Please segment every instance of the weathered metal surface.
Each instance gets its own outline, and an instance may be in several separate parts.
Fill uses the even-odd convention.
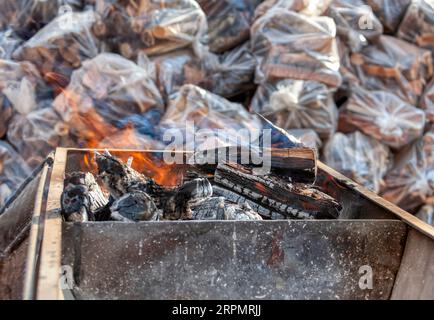
[[[76,298],[83,299],[385,299],[389,298],[400,263],[407,233],[405,224],[400,221],[384,220],[366,221],[275,221],[243,222],[239,221],[197,222],[146,222],[133,224],[104,222],[100,223],[67,224],[63,225],[63,265],[71,265],[77,286],[72,290]],[[360,289],[359,282],[362,276],[359,272],[362,266],[372,267],[373,289]]]

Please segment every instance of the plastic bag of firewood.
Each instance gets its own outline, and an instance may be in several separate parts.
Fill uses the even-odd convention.
[[[427,83],[433,75],[433,61],[430,50],[421,49],[414,45],[405,41],[389,36],[381,36],[376,44],[365,48],[359,53],[353,53],[351,56],[351,62],[362,86],[366,89],[371,90],[383,90],[393,92],[412,105],[416,105]]]
[[[251,46],[257,61],[255,80],[258,84],[268,80],[283,79],[313,80],[321,82],[333,87],[338,87],[342,81],[339,72],[339,57],[335,38],[336,32],[336,25],[330,17],[309,17],[299,13],[272,8],[263,16],[256,20],[251,29]]]
[[[10,29],[5,29],[7,30],[0,31],[0,59],[6,59],[10,60],[12,56],[13,53],[18,46],[22,44],[22,39],[21,39]]]
[[[417,217],[428,224],[434,227],[434,204],[429,204],[431,205],[426,205],[422,207],[416,215],[416,217]]]
[[[67,147],[74,146],[68,136],[68,126],[62,120],[60,116],[51,106],[52,100],[39,102],[37,109],[27,114],[22,114],[18,113],[14,115],[10,122],[7,134],[7,138],[32,169],[41,163],[51,151],[60,146]]]
[[[207,16],[208,26],[209,46],[211,51],[219,53],[229,50],[240,44],[249,38],[250,34],[250,28],[255,8],[263,0],[221,0],[217,1],[213,0],[197,0],[197,1]]]
[[[425,115],[423,111],[407,103],[392,93],[384,91],[369,91],[359,87],[355,87],[347,101],[340,110],[339,115],[339,130],[345,132],[359,130],[368,135],[395,149],[398,149],[415,140],[423,134],[425,123]]]
[[[394,34],[396,31],[408,7],[412,0],[363,0],[366,4],[370,6],[374,12],[375,15],[379,18],[383,25],[385,32],[389,34]]]
[[[180,48],[191,47],[199,57],[207,40],[207,25],[206,16],[195,0],[155,0],[151,1],[147,0],[133,1],[102,0],[96,3],[96,11],[99,17],[93,27],[94,34],[112,47],[112,49],[119,52],[126,58],[135,59],[140,52],[150,56],[173,51]]]
[[[392,170],[385,176],[385,185],[380,194],[386,199],[396,204],[403,209],[413,213],[423,204],[427,201],[428,198],[434,196],[434,132],[428,132],[420,139],[415,143],[410,145],[398,153],[395,158],[395,164]]]
[[[314,130],[310,129],[291,129],[286,131],[288,132],[288,133],[296,138],[300,140],[300,141],[304,146],[312,148],[318,150],[322,147],[322,142],[320,138],[316,132]]]
[[[28,62],[21,62],[19,63],[7,60],[0,60],[0,137],[3,137],[7,130],[8,122],[14,113],[19,113],[26,114],[36,109],[38,101],[52,97],[52,92],[42,79],[35,66]]]
[[[93,59],[85,61],[82,67],[73,73],[70,84],[54,101],[53,105],[65,122],[69,124],[71,134],[74,140],[81,145],[89,146],[89,143],[97,143],[107,136],[112,135],[132,121],[131,117],[137,115],[143,115],[153,110],[164,111],[164,102],[154,81],[155,75],[152,70],[141,67],[117,54],[103,53]]]
[[[315,130],[321,138],[325,139],[331,136],[335,131],[337,123],[337,109],[332,98],[331,91],[325,84],[316,81],[287,80],[266,83],[259,86],[252,100],[251,107],[251,111],[261,114],[279,127],[286,129],[302,128]]]
[[[401,23],[397,33],[397,37],[416,44],[420,47],[428,49],[434,53],[434,2],[431,0],[413,0],[408,9]]]
[[[4,141],[0,141],[0,208],[27,177],[31,173],[30,169],[20,155],[15,151],[11,145]]]
[[[314,1],[304,0],[265,0],[260,4],[256,7],[254,18],[255,20],[264,15],[268,11],[273,8],[276,8],[280,10],[285,10],[298,12],[302,13],[306,15],[315,16],[319,16],[325,13],[327,9],[332,2],[332,0],[318,0]]]
[[[203,89],[193,85],[183,85],[178,92],[172,95],[165,114],[160,123],[161,132],[164,136],[166,130],[176,130],[184,134],[185,140],[188,134],[194,134],[197,130],[204,129],[208,129],[213,132],[217,132],[220,129],[219,133],[224,134],[224,137],[211,134],[202,140],[206,144],[205,140],[211,141],[210,147],[217,147],[214,143],[215,142],[220,146],[226,145],[224,140],[221,145],[218,138],[222,138],[230,143],[234,142],[238,145],[237,141],[232,141],[233,138],[237,139],[237,134],[240,130],[245,129],[252,133],[257,132],[258,134],[262,126],[261,122],[257,116],[251,114],[241,105],[237,103],[233,103],[221,97]],[[188,144],[195,141],[188,141],[182,140],[180,144]],[[240,141],[243,143],[248,143],[248,141]]]
[[[364,4],[362,0],[334,0],[327,11],[327,15],[334,19],[337,26],[337,33],[355,53],[368,44],[368,40],[374,40],[380,36],[383,32],[383,27],[381,23],[375,15],[370,7]]]
[[[91,27],[95,20],[95,15],[91,10],[85,12],[64,14],[58,17],[47,25],[15,51],[13,55],[14,59],[21,61],[29,61],[35,64],[41,73],[47,80],[54,81],[56,85],[63,87],[67,85],[70,76],[73,71],[81,66],[82,62],[86,60],[95,57],[99,52],[100,44],[91,32]]]
[[[346,135],[339,132],[332,137],[325,146],[323,156],[325,163],[352,179],[375,192],[379,192],[381,185],[383,185],[383,178],[392,164],[392,156],[388,147],[377,141],[365,135],[358,131]]]
[[[71,12],[82,8],[82,0],[2,0],[0,7],[0,25],[3,23],[12,27],[22,38],[27,39],[31,38],[34,34],[47,24],[57,16],[66,12]]]
[[[431,123],[434,123],[434,77],[427,86],[426,85],[425,91],[422,96],[419,104],[420,106],[425,112],[427,120]]]

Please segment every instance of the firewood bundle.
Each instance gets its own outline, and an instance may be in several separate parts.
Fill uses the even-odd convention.
[[[4,141],[0,141],[0,206],[3,206],[4,202],[8,199],[26,178],[30,173],[31,171],[21,156],[21,155],[16,152],[11,145]]]
[[[353,90],[348,100],[340,110],[339,117],[339,129],[343,132],[348,132],[356,129],[395,149],[399,149],[415,140],[423,134],[425,123],[425,116],[423,111],[407,103],[392,93],[381,91],[368,91],[356,86]]]
[[[385,32],[389,34],[394,34],[398,28],[401,21],[408,7],[412,0],[362,0],[371,7],[375,15],[379,18],[383,25]]]
[[[343,41],[344,40],[353,51],[358,51],[364,46],[368,45],[368,40],[374,40],[380,36],[383,32],[383,27],[381,23],[373,13],[371,7],[364,5],[362,0],[355,1],[353,0],[334,0],[327,11],[327,15],[334,19],[337,26],[337,33]]]
[[[339,72],[339,59],[335,37],[336,33],[336,27],[332,19],[327,17],[309,17],[298,13],[271,8],[264,16],[255,21],[251,29],[251,46],[257,60],[255,79],[258,84],[268,80],[283,79],[314,80],[321,82],[333,87],[338,87],[342,81]]]
[[[427,83],[433,75],[433,60],[430,51],[419,48],[405,41],[388,36],[381,36],[376,44],[363,49],[360,53],[353,53],[351,57],[351,63],[356,71],[356,75],[360,80],[361,85],[366,89],[371,90],[384,90],[393,92],[412,105],[416,105]]]
[[[210,0],[197,0],[197,1],[206,15],[208,23],[209,46],[211,51],[219,53],[229,50],[241,44],[250,37],[250,27],[255,8],[262,0],[222,0],[218,1]]]
[[[96,143],[107,137],[116,133],[120,129],[127,126],[129,122],[135,120],[130,117],[145,114],[153,110],[164,110],[163,100],[154,81],[154,74],[117,54],[103,53],[83,63],[82,67],[73,73],[70,84],[56,99],[53,104],[54,108],[61,114],[65,122],[70,124],[70,136],[81,145],[87,145]]]
[[[193,48],[196,54],[200,55],[207,38],[207,21],[204,13],[195,0],[181,0],[169,1],[163,0],[151,1],[147,0],[129,1],[99,0],[96,4],[96,11],[99,16],[92,29],[94,34],[100,39],[108,43],[112,50],[119,52],[126,58],[133,59],[141,52],[149,56],[169,52],[180,48],[189,47]]]
[[[49,87],[44,82],[36,68],[31,63],[25,62],[18,63],[8,60],[0,60],[0,108],[1,112],[0,127],[0,138],[6,134],[10,118],[16,113],[26,114],[36,109],[39,101],[45,99],[50,98],[52,93]]]
[[[67,124],[63,122],[61,117],[51,106],[52,100],[40,101],[35,111],[25,114],[16,113],[10,121],[7,137],[10,142],[19,153],[26,161],[32,169],[42,162],[51,151],[60,146],[67,147],[71,147],[75,145],[70,141],[68,134],[69,129]]]
[[[327,164],[354,180],[377,193],[384,183],[383,178],[392,164],[392,156],[388,147],[377,141],[365,135],[358,131],[347,135],[340,133],[336,133],[329,142],[325,145],[323,157],[326,164]]]
[[[434,123],[434,77],[426,87],[425,91],[421,98],[420,105],[420,106],[425,112],[427,120],[431,123]]]
[[[287,130],[289,134],[300,140],[300,142],[304,145],[308,147],[316,150],[320,150],[322,146],[322,142],[320,138],[316,132],[314,130],[310,129],[289,129],[291,130]]]
[[[407,41],[417,44],[419,47],[427,49],[434,53],[434,4],[432,1],[420,0],[416,0],[411,3],[399,27],[397,34],[398,37]]]
[[[8,26],[12,27],[22,38],[27,39],[31,38],[34,34],[56,17],[56,16],[65,12],[71,12],[82,8],[82,0],[52,0],[48,1],[44,0],[3,0],[0,7],[0,28]]]
[[[330,90],[325,84],[316,81],[288,80],[273,81],[259,86],[252,101],[251,110],[261,114],[278,126],[284,129],[305,128],[309,128],[315,130],[321,138],[328,138],[336,131],[337,117],[337,109],[332,98]]]
[[[311,16],[316,16],[323,15],[328,8],[332,1],[333,0],[318,0],[314,1],[304,0],[265,0],[258,5],[256,9],[254,18],[255,20],[262,16],[269,10],[272,8],[276,8],[280,10],[286,10],[298,12]]]
[[[94,57],[100,52],[100,45],[96,38],[91,34],[91,28],[95,20],[95,14],[91,11],[76,13],[68,13],[57,17],[37,33],[14,52],[13,58],[19,61],[29,61],[36,65],[40,72],[48,82],[53,82],[56,86],[64,87],[68,84],[70,76],[74,70],[80,67],[83,61]]]
[[[396,204],[405,210],[415,213],[418,208],[429,200],[434,194],[434,132],[427,132],[424,136],[415,143],[402,150],[396,157],[396,162],[392,170],[385,176],[385,185],[380,194],[386,199]]]

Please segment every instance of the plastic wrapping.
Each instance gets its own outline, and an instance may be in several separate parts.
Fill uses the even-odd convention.
[[[103,53],[92,59],[84,62],[82,67],[73,73],[69,86],[55,100],[53,105],[65,122],[69,124],[71,135],[78,144],[84,146],[93,146],[106,137],[112,135],[130,123],[134,124],[134,116],[144,115],[152,111],[156,117],[161,116],[164,106],[163,100],[154,81],[155,74],[151,68],[147,69],[139,66],[117,54]]]
[[[24,115],[19,113],[14,115],[10,122],[7,134],[8,141],[13,145],[18,152],[25,160],[30,167],[33,168],[40,164],[52,150],[59,146],[67,147],[74,146],[68,137],[68,126],[62,120],[60,116],[51,106],[51,101],[42,101],[36,110]]]
[[[397,33],[398,37],[410,42],[417,44],[420,47],[428,49],[434,54],[434,1],[430,0],[413,0],[408,9],[401,23]]]
[[[373,40],[378,37],[383,33],[383,27],[381,23],[375,15],[370,7],[364,4],[362,0],[334,0],[327,11],[327,15],[334,19],[337,26],[337,33],[355,53],[368,44],[368,40]]]
[[[430,204],[432,205],[426,205],[422,207],[416,215],[416,217],[417,217],[428,224],[434,227],[434,204]]]
[[[388,147],[377,141],[365,135],[358,131],[350,134],[336,133],[328,142],[325,146],[323,155],[325,163],[345,175],[375,192],[378,192],[383,184],[383,178],[392,164],[392,156]]]
[[[257,64],[255,76],[255,82],[260,83],[274,79],[284,79],[313,80],[322,82],[330,86],[338,87],[342,81],[339,72],[339,56],[335,38],[336,28],[334,21],[328,17],[309,17],[299,13],[272,8],[263,16],[256,20],[251,29],[251,42],[252,50],[257,60]]]
[[[425,86],[433,74],[433,60],[430,51],[418,48],[417,46],[402,40],[388,36],[381,36],[376,44],[365,48],[359,53],[353,53],[351,57],[351,62],[362,86],[366,89],[371,90],[381,90],[393,92],[412,105],[417,105],[418,100],[423,91]]]
[[[364,0],[365,3],[370,6],[373,10],[375,15],[379,18],[383,25],[385,32],[391,34],[395,33],[408,7],[412,0]]]
[[[410,212],[415,213],[418,208],[427,201],[428,198],[434,196],[434,132],[428,132],[420,139],[415,143],[409,146],[396,155],[396,163],[393,169],[385,176],[385,186],[381,193],[384,198],[396,204],[400,207]]]
[[[193,85],[183,85],[178,92],[172,95],[166,112],[160,124],[160,127],[163,135],[167,129],[176,129],[181,131],[184,135],[185,139],[187,134],[194,134],[194,130],[208,129],[217,132],[218,129],[224,129],[219,132],[226,135],[224,138],[230,140],[234,137],[236,138],[237,134],[241,129],[245,129],[251,132],[259,132],[262,127],[261,121],[256,116],[251,114],[240,104],[230,102],[219,96]],[[183,140],[181,144],[193,142]],[[213,135],[210,139],[213,140]],[[214,136],[218,139],[220,137]]]
[[[276,8],[280,10],[286,10],[298,12],[302,13],[306,15],[314,16],[318,16],[324,14],[324,13],[332,2],[332,0],[317,0],[313,1],[309,0],[265,0],[259,5],[257,7],[255,11],[255,20],[260,17],[264,15],[269,9]]]
[[[291,80],[282,80],[272,83],[267,83],[259,86],[251,103],[251,111],[261,114],[281,128],[286,129],[302,128],[315,130],[321,138],[327,138],[332,135],[335,131],[337,123],[337,109],[332,98],[330,89],[324,84],[314,81]]]
[[[52,92],[43,81],[35,67],[31,63],[25,62],[19,63],[7,60],[0,60],[0,138],[5,135],[9,121],[13,114],[17,112],[24,114],[28,113],[37,108],[37,104],[39,100],[50,98],[52,96]]]
[[[427,120],[431,123],[434,123],[434,77],[426,87],[425,91],[421,98],[420,102],[420,106],[425,112]]]
[[[164,53],[186,47],[192,47],[196,55],[200,56],[207,41],[207,23],[205,15],[195,0],[152,0],[130,1],[102,0],[96,3],[96,10],[99,15],[98,21],[93,25],[93,33],[127,58],[134,59],[141,52],[150,56]]]
[[[219,53],[229,50],[240,44],[249,38],[250,34],[250,26],[253,18],[255,7],[263,0],[221,0],[217,1],[213,0],[197,0],[207,17],[209,33],[209,46],[211,51]]]
[[[0,31],[0,59],[3,59],[10,60],[15,49],[22,43],[22,39],[15,35],[11,29],[5,29],[7,30]]]
[[[17,152],[13,149],[11,145],[4,141],[0,141],[0,207],[4,205],[4,204],[8,199],[16,190],[20,185],[27,177],[32,172],[25,162]]]
[[[66,11],[71,11],[82,8],[82,0],[2,0],[0,7],[0,27],[2,22],[3,22],[12,27],[22,38],[27,39],[31,38],[34,34],[56,17],[58,15]]]
[[[288,132],[288,133],[298,139],[299,139],[302,144],[306,146],[317,150],[317,151],[321,149],[322,145],[322,142],[318,135],[314,130],[310,129],[291,129],[286,131]]]
[[[425,115],[423,111],[407,103],[392,93],[381,91],[371,91],[365,90],[359,87],[355,87],[352,92],[348,100],[340,110],[339,117],[339,127],[340,131],[344,131],[356,129],[361,131],[367,135],[372,137],[393,148],[398,149],[415,140],[423,134],[425,123]]]
[[[48,80],[52,80],[59,79],[56,84],[62,86],[67,85],[70,76],[73,71],[81,66],[82,62],[86,60],[94,57],[99,53],[100,45],[96,38],[92,35],[91,28],[95,20],[95,14],[91,11],[76,13],[66,13],[58,17],[47,25],[15,51],[13,55],[14,59],[21,61],[29,61],[35,64],[43,76]]]

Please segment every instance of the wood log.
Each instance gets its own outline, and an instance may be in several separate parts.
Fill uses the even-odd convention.
[[[110,216],[113,220],[127,222],[132,222],[158,220],[160,213],[151,197],[144,192],[139,191],[135,191],[130,193],[125,194],[115,201],[110,208],[111,212],[111,216]]]
[[[191,207],[193,220],[262,220],[261,216],[250,208],[249,204],[244,204],[240,205],[235,203],[228,202],[224,197],[210,197],[212,198],[207,198],[195,203]]]
[[[61,201],[62,215],[66,221],[80,222],[95,221],[95,212],[106,205],[108,201],[99,186],[96,182],[94,176],[90,173],[74,172],[67,175],[64,181],[64,189],[61,196]]]
[[[310,188],[305,185],[289,183],[273,175],[260,176],[254,175],[251,168],[232,163],[226,164],[219,164],[215,173],[214,180],[217,184],[221,185],[259,203],[265,207],[269,208],[274,211],[279,210],[286,210],[286,216],[297,219],[323,219],[338,218],[340,212],[342,207],[336,200],[316,189]]]

